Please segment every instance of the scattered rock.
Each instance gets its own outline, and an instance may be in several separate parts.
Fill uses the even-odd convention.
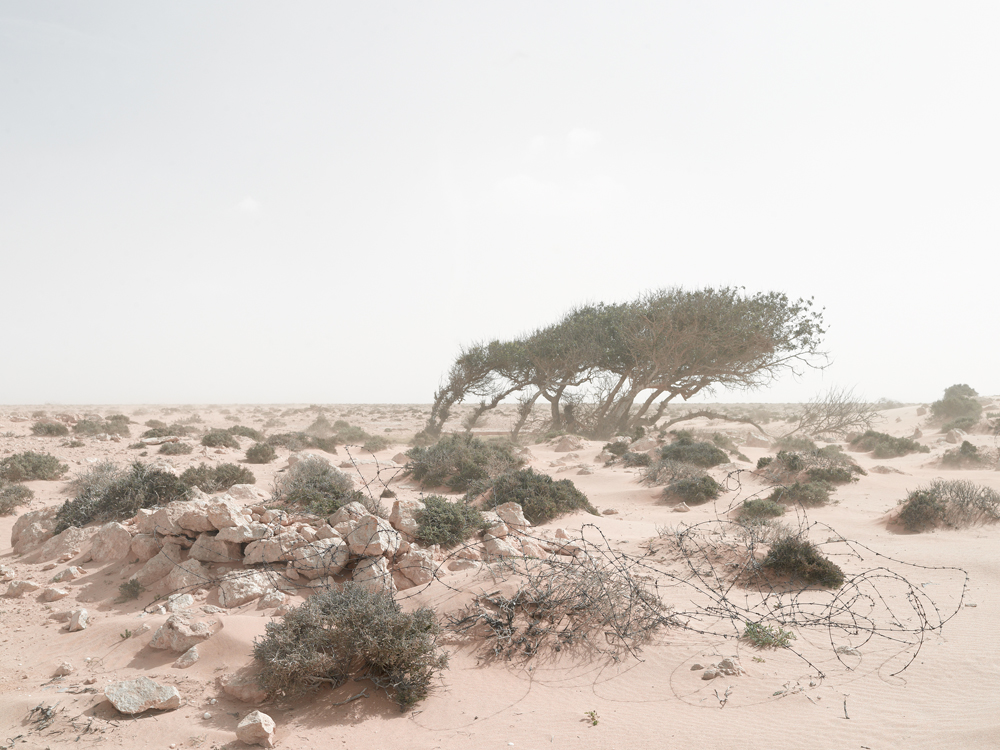
[[[71,663],[64,661],[57,667],[54,673],[54,676],[67,676],[73,673],[75,670]]]
[[[84,572],[80,567],[71,566],[62,571],[51,579],[53,583],[72,581],[82,576]]]
[[[215,534],[206,532],[200,534],[195,542],[189,550],[189,557],[200,561],[212,563],[225,563],[242,562],[243,556],[240,544],[219,539]],[[239,528],[247,528],[245,525]]]
[[[239,740],[247,744],[263,746],[269,748],[274,747],[273,736],[276,728],[275,723],[271,717],[258,711],[253,711],[240,721],[236,730],[236,735]]]
[[[967,433],[959,429],[953,429],[946,434],[945,441],[951,444],[961,444],[967,437]]]
[[[237,571],[226,575],[220,581],[219,601],[222,606],[228,608],[236,607],[258,598],[276,588],[269,577],[264,571],[252,571],[245,572]]]
[[[559,438],[554,447],[554,452],[568,452],[580,450],[585,448],[585,443],[580,437],[572,435],[567,435]]]
[[[294,550],[291,557],[291,565],[296,572],[309,579],[314,579],[337,574],[341,572],[347,564],[349,559],[349,550],[347,542],[339,537],[332,537],[311,542]]]
[[[417,514],[425,509],[425,504],[419,500],[412,499],[408,500],[397,500],[393,503],[393,507],[388,520],[392,527],[401,532],[407,534],[411,537],[416,537],[419,525],[416,520]]]
[[[40,589],[39,585],[33,582],[24,580],[15,580],[10,583],[5,596],[11,598],[19,598],[25,593],[31,592]]]
[[[718,672],[714,669],[706,669],[702,675],[702,680],[709,680],[713,679],[718,676]]]
[[[372,515],[367,515],[358,521],[358,525],[352,530],[346,538],[349,545],[351,554],[363,557],[394,556],[399,547],[400,539],[399,533],[385,520]]]
[[[11,580],[16,577],[16,572],[13,568],[4,565],[0,565],[0,582],[5,582]]]
[[[65,589],[53,587],[50,587],[43,590],[43,591],[39,597],[39,601],[44,602],[53,602],[63,598],[69,595],[69,591]]]
[[[395,586],[392,576],[385,558],[380,556],[362,559],[356,566],[353,575],[353,580],[373,592],[385,591],[391,594],[395,594]]]
[[[157,555],[160,550],[161,545],[153,535],[149,534],[137,534],[132,539],[130,546],[130,553],[141,562],[147,562]]]
[[[507,525],[510,528],[516,531],[523,531],[532,525],[524,516],[522,507],[518,503],[512,502],[508,502],[498,506],[494,510]]]
[[[261,703],[268,698],[267,691],[260,687],[256,672],[249,669],[245,669],[238,672],[224,675],[219,678],[219,685],[226,694],[244,703],[255,704]]]
[[[136,679],[109,683],[104,689],[104,694],[119,712],[127,714],[138,714],[150,709],[166,710],[179,708],[181,704],[181,695],[175,687],[159,684],[146,677],[140,677]]]
[[[192,646],[187,650],[173,663],[174,668],[185,669],[196,663],[200,657],[197,646]]]
[[[92,544],[90,553],[92,561],[99,562],[105,562],[124,559],[129,553],[132,542],[132,536],[122,524],[115,522],[110,522],[100,526],[92,539]]]
[[[194,598],[189,594],[172,594],[168,599],[164,607],[167,612],[175,613],[183,611],[194,605]]]
[[[646,436],[635,441],[629,446],[629,450],[636,453],[648,451],[657,448],[659,443],[656,438],[650,436]]]
[[[506,540],[490,536],[485,536],[485,550],[487,559],[493,560],[506,557],[520,557],[522,553]]]
[[[73,632],[80,631],[86,628],[89,622],[89,614],[87,610],[82,608],[80,609],[71,611],[69,614],[69,621],[68,628],[69,632]]]
[[[287,596],[282,592],[276,590],[268,593],[261,597],[258,603],[257,609],[260,610],[278,607],[284,604]]]
[[[677,505],[673,507],[673,512],[689,512],[691,509],[686,503],[682,502]]]
[[[220,630],[222,626],[221,620],[202,622],[188,623],[186,616],[176,614],[170,616],[167,620],[155,633],[149,644],[151,648],[169,650],[179,653],[185,652],[194,646],[206,640]]]
[[[11,545],[15,555],[21,555],[34,550],[52,537],[56,526],[58,522],[56,516],[59,509],[58,504],[43,509],[22,514],[15,522],[11,534]]]
[[[620,512],[616,509],[610,508],[608,508],[602,511],[602,515],[616,515]]]
[[[397,560],[397,570],[414,585],[423,585],[433,580],[435,567],[432,555],[424,550],[412,549]]]

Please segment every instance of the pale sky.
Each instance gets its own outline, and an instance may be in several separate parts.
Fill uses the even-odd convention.
[[[1000,392],[1000,365],[995,328],[1000,262],[1000,3],[848,2],[246,2],[0,2],[0,403],[428,402],[461,345],[547,325],[580,303],[625,301],[657,287],[738,285],[811,298],[826,311],[829,369],[749,394],[717,394],[721,401],[801,401],[833,385],[904,401],[930,401],[958,381],[990,394]]]

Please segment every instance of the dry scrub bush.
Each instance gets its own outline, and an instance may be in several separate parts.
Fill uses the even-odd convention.
[[[775,542],[771,547],[761,566],[777,573],[790,576],[808,583],[830,588],[840,588],[844,582],[844,575],[840,567],[821,554],[814,544],[797,535],[789,535]]]
[[[897,519],[908,531],[919,532],[942,526],[957,528],[980,523],[994,522],[1000,519],[1000,494],[990,488],[975,484],[967,480],[933,480],[928,487],[912,491],[900,504]]]
[[[494,656],[508,659],[517,656],[531,657],[546,647],[558,652],[565,647],[580,647],[588,650],[615,655],[624,650],[634,652],[659,627],[670,623],[671,612],[648,584],[614,561],[584,557],[572,562],[553,561],[526,561],[523,568],[510,568],[509,572],[521,579],[516,591],[509,597],[498,593],[479,595],[471,606],[450,619],[449,629],[471,638],[483,638]]]
[[[808,481],[823,481],[833,483],[846,483],[858,481],[859,477],[868,474],[853,459],[848,456],[836,445],[828,445],[823,448],[804,452],[779,451],[775,457],[762,457],[756,465],[766,478],[778,483],[788,483],[802,479]]]
[[[251,470],[234,464],[224,463],[213,466],[202,463],[195,467],[190,467],[181,474],[180,481],[187,487],[197,487],[207,493],[215,493],[224,491],[236,484],[256,484],[256,478]]]
[[[941,457],[942,466],[959,469],[966,468],[980,468],[997,462],[996,458],[987,450],[981,450],[968,441],[964,441],[958,448],[948,450]]]
[[[863,434],[851,440],[850,445],[854,450],[872,453],[874,458],[889,458],[900,457],[917,452],[928,453],[930,448],[908,438],[897,438],[884,433],[869,430]]]
[[[187,455],[193,453],[193,446],[189,443],[175,442],[173,443],[163,443],[160,447],[158,453],[164,455]]]
[[[514,446],[508,442],[496,441],[487,442],[470,435],[451,434],[443,437],[436,443],[428,447],[413,447],[406,454],[409,459],[406,471],[425,487],[435,487],[446,486],[455,492],[465,492],[475,482],[491,479],[505,472],[511,471],[524,463],[514,455]]]
[[[265,443],[257,443],[246,450],[245,456],[246,462],[254,464],[266,464],[271,462],[277,457],[277,453],[272,445]]]
[[[595,515],[599,514],[586,497],[569,479],[555,480],[548,475],[534,472],[531,467],[502,474],[491,480],[480,481],[471,486],[465,500],[471,502],[479,497],[487,498],[488,507],[496,507],[512,501],[521,505],[525,518],[533,524],[543,524],[567,513],[583,510]]]
[[[437,544],[444,548],[449,548],[461,543],[473,534],[483,528],[485,524],[482,512],[462,501],[452,502],[436,494],[422,499],[425,507],[416,514],[417,527],[416,540],[427,546]]]
[[[39,480],[58,480],[68,469],[68,465],[60,463],[58,458],[47,453],[39,453],[28,451],[8,456],[0,461],[0,480],[10,482],[17,482]]]
[[[295,463],[277,482],[275,500],[281,502],[303,508],[309,512],[324,516],[330,515],[344,505],[356,501],[360,502],[373,514],[384,517],[386,513],[380,502],[355,489],[352,480],[319,456],[310,456]]]
[[[722,450],[712,443],[704,441],[696,441],[690,432],[684,431],[678,431],[674,442],[664,446],[660,449],[661,459],[686,463],[705,468],[709,468],[729,461],[728,455]]]
[[[701,505],[717,498],[724,488],[713,478],[707,475],[691,478],[684,478],[673,481],[665,487],[662,496],[665,501],[683,502],[689,505]]]
[[[0,516],[4,516],[12,514],[15,508],[25,505],[33,498],[34,494],[32,490],[24,485],[15,483],[9,484],[0,481]]]
[[[426,698],[435,675],[447,666],[447,656],[438,652],[436,638],[440,631],[432,610],[423,607],[406,614],[388,593],[370,590],[353,582],[346,582],[341,592],[333,590],[311,596],[301,605],[285,614],[281,621],[267,623],[265,636],[254,641],[254,657],[261,668],[259,683],[270,693],[283,696],[295,696],[329,685],[335,689],[350,678],[371,680],[377,686],[390,692],[403,710]]]
[[[222,447],[235,449],[239,449],[239,444],[235,437],[228,430],[222,429],[211,429],[201,438],[201,445],[208,447]]]
[[[64,424],[59,422],[45,421],[38,421],[31,425],[31,431],[34,436],[57,437],[65,436],[69,435],[69,428]]]
[[[776,487],[766,500],[776,503],[793,504],[808,507],[817,507],[827,504],[834,489],[832,485],[825,481],[817,481],[804,483],[796,482],[787,486]]]

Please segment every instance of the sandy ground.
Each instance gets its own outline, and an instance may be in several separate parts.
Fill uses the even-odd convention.
[[[546,654],[515,661],[487,660],[475,645],[447,639],[451,662],[429,698],[403,714],[392,700],[369,687],[367,698],[336,706],[365,687],[355,682],[296,702],[270,702],[258,707],[276,719],[278,747],[471,748],[871,748],[1000,748],[1000,661],[996,625],[1000,618],[1000,525],[901,534],[886,519],[907,492],[937,477],[967,479],[1000,490],[1000,474],[987,470],[947,471],[936,461],[949,446],[913,405],[885,411],[878,430],[909,437],[919,426],[932,453],[885,460],[852,453],[862,467],[889,466],[895,473],[871,472],[855,484],[839,487],[831,505],[809,510],[810,538],[822,542],[840,537],[857,542],[829,547],[848,577],[865,575],[852,610],[870,612],[878,634],[830,628],[822,621],[794,627],[793,649],[760,651],[737,639],[737,627],[716,611],[707,591],[661,579],[660,595],[679,613],[679,626],[663,629],[637,654],[614,660],[598,656]],[[43,748],[102,746],[133,748],[244,748],[233,733],[240,718],[254,708],[225,696],[216,677],[252,664],[251,645],[272,615],[251,603],[223,614],[225,628],[201,647],[202,659],[186,671],[171,666],[176,655],[148,648],[148,640],[167,615],[154,614],[151,594],[124,605],[115,601],[118,587],[138,566],[87,563],[67,599],[44,605],[32,595],[0,601],[0,747]],[[548,524],[633,556],[649,574],[678,569],[670,545],[673,530],[711,522],[768,484],[748,471],[770,449],[743,446],[746,461],[711,471],[731,489],[717,501],[680,514],[660,499],[661,489],[640,484],[638,471],[594,462],[603,444],[589,441],[569,459],[549,443],[530,446],[532,468],[572,480],[604,515],[575,514]],[[27,450],[49,451],[78,471],[99,460],[134,461],[139,451],[127,448],[149,418],[170,422],[198,413],[200,427],[242,424],[271,432],[303,429],[317,414],[307,406],[0,407],[0,456]],[[67,448],[65,439],[32,437],[29,429],[34,410],[130,415],[133,438],[114,442],[83,438],[83,447]],[[399,442],[375,456],[386,466],[425,420],[426,406],[326,406],[326,414]],[[130,717],[119,714],[100,693],[104,683],[141,674],[178,687],[186,703],[179,709]],[[400,594],[407,607],[425,603],[452,612],[494,581],[460,572]],[[45,583],[71,563],[27,563],[13,555],[9,540],[15,516],[0,517],[0,564],[15,568],[18,577]],[[168,458],[180,470],[200,462],[239,461],[252,441],[241,439],[241,451],[197,448],[192,455]],[[29,483],[36,497],[21,513],[68,500],[67,481]],[[705,681],[690,665],[714,663],[724,656],[737,656],[746,673]],[[85,605],[94,616],[89,628],[70,634],[49,614]],[[273,464],[251,466],[259,486],[270,488],[289,453],[281,449]],[[59,704],[55,722],[43,729],[28,716],[32,708]],[[389,483],[401,498],[421,495],[412,482],[398,476]],[[373,477],[372,456],[356,450],[360,463],[343,471]],[[698,422],[694,428],[747,433],[733,424]],[[913,601],[921,606],[932,628],[921,633]],[[77,671],[67,677],[53,678],[57,666],[68,660]],[[803,599],[829,605],[833,595],[807,591]],[[485,432],[503,430],[502,414],[481,426]],[[748,602],[752,594],[738,588],[731,591],[733,602]],[[857,646],[859,655],[837,656],[835,646]],[[992,437],[973,436],[974,443],[992,447]],[[348,457],[343,448],[331,460],[336,466]],[[580,464],[592,467],[592,474],[577,474]],[[151,631],[124,639],[146,624]]]

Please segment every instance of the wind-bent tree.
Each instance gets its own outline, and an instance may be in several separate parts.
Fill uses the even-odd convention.
[[[474,344],[461,352],[449,371],[447,382],[438,390],[425,432],[429,438],[439,435],[453,405],[473,396],[481,401],[464,425],[470,430],[481,415],[517,393],[522,407],[514,433],[521,428],[539,398],[549,403],[550,425],[601,438],[632,431],[638,426],[655,424],[675,397],[687,400],[713,385],[747,390],[766,385],[785,370],[824,366],[819,346],[824,332],[821,312],[812,309],[812,300],[792,300],[778,291],[744,296],[739,288],[688,290],[674,288],[652,292],[632,302],[612,305],[597,304],[576,308],[556,323],[514,340]]]

